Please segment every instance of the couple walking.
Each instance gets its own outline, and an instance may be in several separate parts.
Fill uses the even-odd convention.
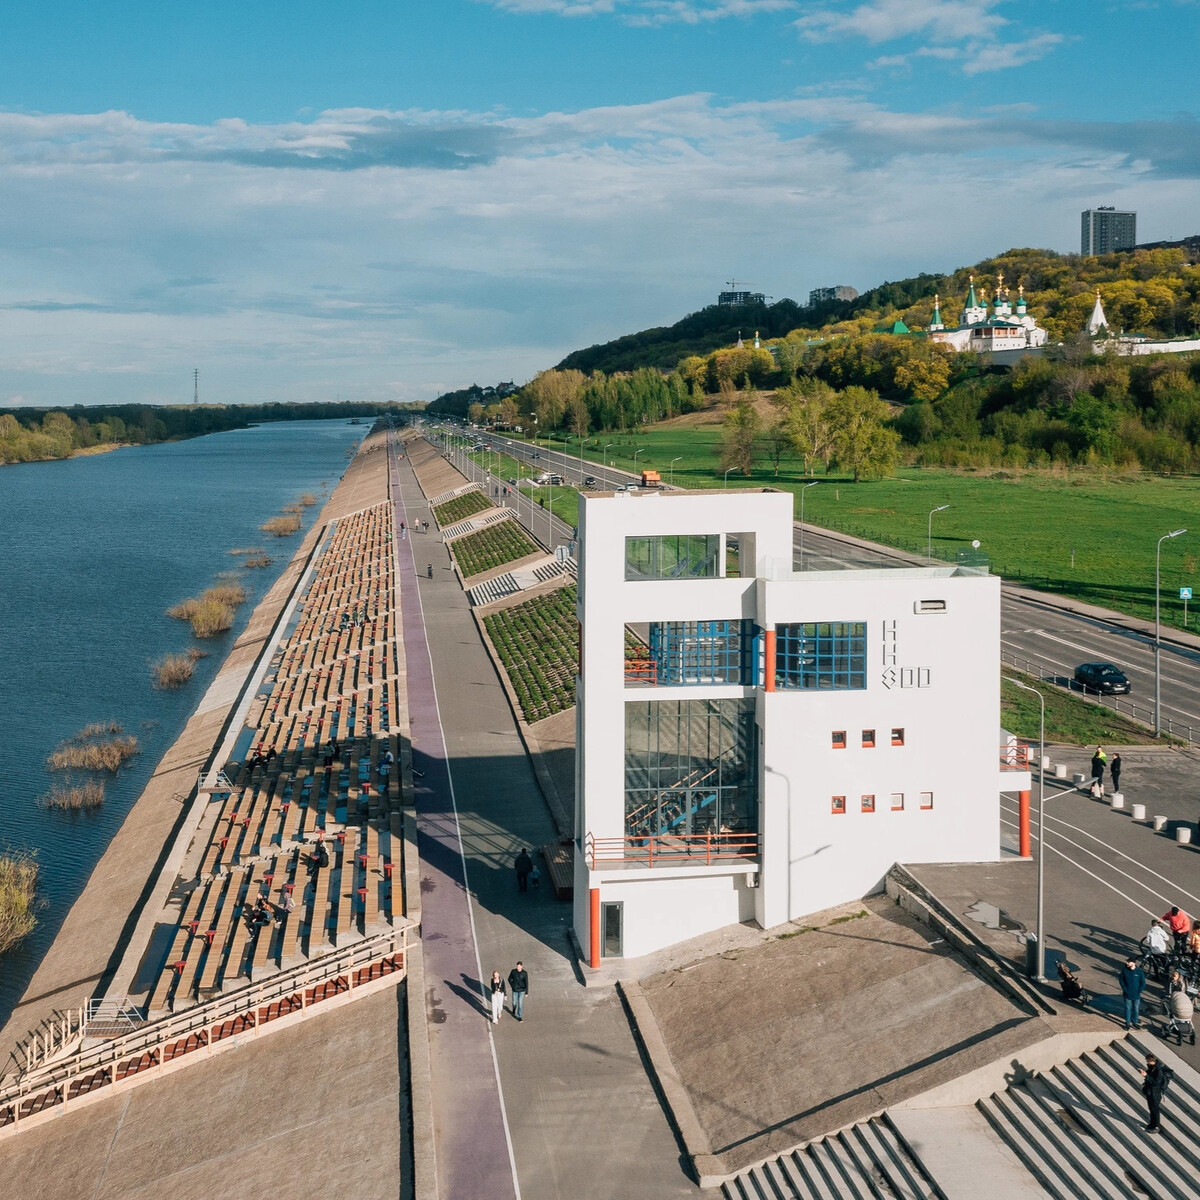
[[[512,1013],[518,1021],[522,1021],[524,1001],[529,989],[529,977],[520,960],[508,975],[507,986],[512,990]],[[488,987],[491,1004],[491,1020],[498,1024],[504,1008],[506,985],[499,971],[493,971]]]

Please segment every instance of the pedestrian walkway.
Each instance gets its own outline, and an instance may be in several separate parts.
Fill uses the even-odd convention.
[[[422,896],[422,933],[426,979],[439,1192],[442,1197],[486,1196],[495,1200],[518,1196],[494,1051],[483,1017],[478,953],[453,788],[433,680],[433,670],[425,634],[422,598],[410,539],[396,539],[397,571],[406,661]],[[396,525],[427,515],[422,509],[409,512],[405,498],[416,492],[410,469],[389,445],[390,484]],[[446,560],[444,547],[430,544],[425,551]],[[447,588],[444,561],[436,563],[441,587]]]
[[[455,1062],[435,1046],[449,1036],[481,1034],[495,1049],[523,1200],[578,1200],[582,1197],[694,1197],[700,1192],[680,1168],[680,1149],[645,1071],[619,998],[613,988],[584,988],[578,980],[567,940],[571,909],[546,885],[518,894],[513,862],[520,849],[558,840],[498,676],[484,648],[468,602],[440,545],[428,546],[434,577],[414,579],[410,564],[401,566],[401,579],[420,588],[448,770],[457,800],[457,819],[481,966],[478,975],[472,958],[469,987],[446,958],[445,937],[425,877],[435,882],[452,852],[429,831],[422,849],[423,933],[428,978],[435,1096],[486,1088],[481,1066],[444,1074]],[[531,975],[523,1023],[506,1013],[497,1027],[485,1021],[477,980],[497,968],[504,977],[520,958]],[[438,1108],[439,1170],[444,1198],[487,1193],[446,1188],[450,1155],[496,1154],[480,1137],[452,1148],[444,1135],[446,1114]],[[407,458],[397,463],[400,500],[412,519],[429,515]],[[430,753],[429,736],[414,723],[413,736],[419,770]],[[423,712],[414,689],[413,642],[406,642],[410,659],[410,699],[415,722]],[[435,800],[417,797],[426,829],[433,824]],[[405,616],[420,611],[403,593]]]

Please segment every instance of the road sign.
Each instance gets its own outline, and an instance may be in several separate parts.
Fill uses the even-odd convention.
[[[1179,590],[1179,596],[1181,600],[1191,600],[1193,597],[1193,589],[1190,587],[1181,587]]]

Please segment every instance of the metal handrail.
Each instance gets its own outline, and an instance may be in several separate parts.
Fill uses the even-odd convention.
[[[273,976],[196,1005],[179,1014],[168,1014],[145,1023],[135,1030],[110,1039],[34,1071],[0,1091],[0,1133],[49,1108],[64,1107],[67,1101],[163,1066],[176,1059],[248,1029],[254,1029],[370,981],[359,978],[365,970],[399,956],[403,962],[386,973],[407,974],[407,934],[413,923],[409,922]],[[345,987],[330,992],[321,986],[336,983],[345,975]],[[79,1083],[80,1089],[71,1096],[72,1083]]]
[[[585,839],[585,856],[588,867],[593,869],[597,863],[637,862],[652,866],[661,863],[677,862],[696,863],[702,859],[707,866],[717,860],[734,859],[757,859],[759,855],[759,839],[758,834],[719,832],[698,834],[669,834],[600,838],[588,833]]]
[[[1001,744],[999,749],[1000,765],[1002,770],[1024,771],[1029,769],[1029,746],[1019,743]]]

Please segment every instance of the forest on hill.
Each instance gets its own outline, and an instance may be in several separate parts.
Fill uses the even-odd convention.
[[[656,361],[624,371],[563,367],[547,370],[500,401],[468,405],[470,419],[574,435],[629,433],[651,423],[717,405],[726,423],[720,451],[723,466],[750,471],[753,460],[767,455],[777,466],[784,456],[841,468],[862,479],[887,474],[901,461],[927,465],[1035,467],[1091,463],[1172,473],[1200,471],[1200,354],[1123,355],[1083,332],[1099,288],[1111,327],[1163,336],[1190,334],[1200,326],[1200,269],[1179,246],[1089,258],[1018,249],[944,276],[922,276],[883,286],[843,305],[837,319],[762,337],[762,345],[736,344],[736,334],[715,349],[687,354],[665,368]],[[1051,334],[1046,354],[1027,357],[1011,368],[993,366],[985,356],[955,350],[922,336],[938,294],[945,323],[954,325],[973,277],[977,292],[992,296],[1002,278],[1009,293],[1022,288],[1031,313]],[[625,356],[641,336],[651,360],[665,347],[679,347],[679,323],[660,339],[653,330],[621,340]],[[715,322],[748,309],[705,310]],[[914,333],[891,333],[895,320],[902,320]],[[772,401],[767,420],[758,401],[764,394]]]
[[[955,325],[972,276],[981,290],[992,293],[1001,274],[1010,290],[1023,286],[1030,308],[1053,342],[1068,341],[1084,328],[1099,287],[1113,329],[1165,337],[1184,336],[1200,328],[1200,267],[1195,264],[1194,240],[1187,246],[1146,249],[1094,257],[1060,254],[1042,249],[1015,249],[947,274],[927,274],[879,285],[852,301],[830,301],[812,309],[789,300],[734,308],[712,305],[669,326],[652,328],[571,353],[557,367],[610,374],[649,366],[668,372],[687,356],[703,356],[756,332],[767,342],[790,334],[816,338],[867,332],[900,319],[913,330],[928,327],[934,295],[940,295],[943,320]]]
[[[0,409],[0,464],[61,459],[82,451],[117,444],[146,444],[188,438],[220,431],[243,428],[266,421],[371,418],[401,409],[391,404],[339,402],[273,403],[243,405],[154,406],[141,404],[76,406],[65,409],[25,408]]]

